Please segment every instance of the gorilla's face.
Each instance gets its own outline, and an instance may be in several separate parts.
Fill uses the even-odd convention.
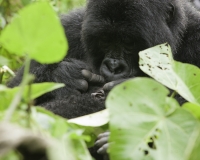
[[[103,0],[99,1],[95,0],[89,0],[82,28],[82,39],[87,55],[88,62],[90,62],[95,70],[96,73],[99,73],[104,76],[107,81],[111,81],[119,79],[137,76],[141,74],[138,63],[138,52],[147,48],[163,43],[168,42],[175,52],[180,41],[182,32],[185,26],[184,14],[182,4],[179,0],[144,0],[146,1],[138,0]]]

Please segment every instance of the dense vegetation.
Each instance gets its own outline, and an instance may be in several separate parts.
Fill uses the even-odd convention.
[[[86,0],[0,0],[0,32],[6,25],[10,23],[14,16],[15,17],[16,16],[19,10],[28,5],[35,2],[49,2],[49,3],[58,14],[66,13],[75,8],[77,8],[85,5]],[[0,47],[0,65],[8,65],[11,69],[16,71],[23,63],[23,57],[9,54],[7,50],[1,46]],[[4,74],[4,82],[3,80],[4,84],[9,77],[9,76],[7,73],[5,76]],[[37,28],[37,26],[34,27]],[[0,79],[1,81],[1,76]]]
[[[65,40],[62,27],[58,19],[56,12],[61,12],[66,11],[73,6],[76,1],[71,1],[67,0],[59,1],[53,0],[49,3],[44,2],[32,3],[28,0],[19,1],[0,1],[1,6],[1,10],[0,59],[0,78],[1,82],[0,89],[0,147],[0,158],[4,160],[17,160],[30,157],[37,159],[47,156],[48,160],[91,160],[87,147],[92,146],[98,133],[108,130],[112,131],[111,132],[109,153],[111,160],[124,160],[128,159],[135,160],[199,160],[200,155],[199,151],[200,147],[200,97],[199,91],[200,85],[200,71],[197,67],[187,64],[180,63],[173,60],[171,50],[169,44],[163,44],[140,52],[140,68],[147,74],[155,79],[147,78],[135,78],[119,85],[112,90],[106,101],[106,110],[92,115],[70,120],[65,119],[54,114],[40,107],[33,107],[33,100],[45,93],[64,86],[62,84],[48,83],[32,84],[34,77],[28,73],[31,58],[41,63],[52,63],[60,61],[65,55],[68,46]],[[14,70],[25,60],[25,70],[23,80],[19,87],[11,89],[7,88],[4,84],[7,77],[4,73],[14,75],[5,65]],[[174,97],[178,93],[189,102],[184,103],[181,107]],[[37,34],[35,23],[40,30],[40,35]],[[168,88],[171,88],[171,95]],[[54,33],[50,28],[54,28]],[[55,45],[48,44],[54,43]],[[44,51],[48,48],[47,52]]]

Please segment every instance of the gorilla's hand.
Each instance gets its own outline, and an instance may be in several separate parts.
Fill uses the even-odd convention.
[[[77,60],[73,59],[67,59],[67,60],[60,62],[54,70],[53,73],[52,77],[53,81],[65,84],[67,89],[71,89],[77,92],[78,93],[82,93],[87,91],[88,89],[88,83],[95,83],[95,84],[104,82],[104,78],[101,76],[94,74],[89,71],[89,66],[88,68],[87,64],[82,61]]]
[[[96,151],[100,154],[107,154],[107,150],[109,146],[108,140],[109,138],[110,132],[105,132],[101,134],[100,133],[97,140],[95,144],[95,147],[96,145],[99,149]]]
[[[85,79],[86,80],[91,83],[94,84],[104,84],[105,82],[104,77],[103,77],[99,75],[97,75],[93,73],[88,70],[82,70],[82,74]],[[104,101],[105,100],[105,96],[104,92],[102,88],[99,89],[95,92],[90,94],[92,95],[91,96],[94,98],[102,101],[102,100]]]

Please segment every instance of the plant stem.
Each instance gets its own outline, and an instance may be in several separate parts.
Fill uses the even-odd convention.
[[[23,78],[21,83],[19,87],[19,89],[12,101],[11,104],[10,104],[4,119],[4,121],[8,122],[8,120],[9,122],[13,114],[16,109],[22,98],[23,92],[25,88],[26,85],[32,80],[32,76],[29,75],[30,61],[31,61],[29,57],[27,57],[26,60],[25,65]]]
[[[33,103],[31,98],[31,94],[32,88],[31,89],[32,80],[31,80],[28,85],[27,99],[27,106],[28,120],[28,127],[30,127],[30,119],[31,121],[30,116],[32,103]]]
[[[0,70],[0,84],[2,84],[3,77],[4,73],[4,71],[1,67]]]
[[[173,91],[170,97],[174,98],[176,96],[177,92],[175,91]]]

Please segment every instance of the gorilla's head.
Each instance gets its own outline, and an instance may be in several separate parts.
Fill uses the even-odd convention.
[[[163,43],[168,42],[175,53],[179,45],[186,23],[186,18],[184,8],[185,3],[184,0],[89,0],[84,18],[84,21],[82,27],[82,39],[87,56],[88,61],[92,64],[96,73],[99,73],[104,76],[107,81],[111,81],[123,78],[126,78],[140,75],[141,73],[138,66],[138,52],[147,48]]]

